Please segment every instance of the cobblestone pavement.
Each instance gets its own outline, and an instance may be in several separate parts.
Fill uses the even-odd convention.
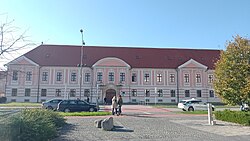
[[[101,129],[95,127],[94,122],[97,119],[103,119],[111,116],[101,117],[68,117],[67,122],[68,124],[62,129],[58,138],[54,139],[54,141],[102,141],[100,140],[109,141],[161,141],[165,140],[174,141],[180,140],[189,141],[247,141],[250,139],[250,127],[246,127],[235,124],[219,121],[215,121],[218,123],[213,126],[207,124],[207,117],[203,115],[193,115],[179,114],[173,113],[171,109],[155,108],[149,106],[125,105],[123,108],[123,116],[114,116],[114,123],[115,127],[113,131],[104,131]],[[109,110],[109,107],[105,106],[103,110]]]

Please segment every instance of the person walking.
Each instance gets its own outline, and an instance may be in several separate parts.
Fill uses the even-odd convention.
[[[117,114],[117,101],[116,96],[113,96],[112,101],[111,107],[112,111],[112,115]]]
[[[121,115],[122,111],[121,108],[122,110],[123,100],[121,95],[119,95],[117,102],[118,106],[118,110],[117,114],[118,116]]]

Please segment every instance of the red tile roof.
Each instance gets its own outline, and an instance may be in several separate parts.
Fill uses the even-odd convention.
[[[128,63],[132,68],[172,68],[174,69],[191,59],[193,59],[198,62],[206,66],[210,69],[214,69],[214,64],[218,59],[220,55],[220,50],[195,49],[186,49],[164,48],[143,48],[121,47],[114,47],[92,46],[84,46],[84,56],[83,63],[90,67],[99,60],[106,57],[116,57],[121,59]],[[36,48],[23,55],[25,56],[41,66],[69,66],[73,67],[80,63],[80,58],[81,46],[56,45],[41,45]]]

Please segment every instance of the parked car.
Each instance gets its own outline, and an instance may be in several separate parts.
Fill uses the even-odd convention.
[[[242,103],[241,107],[240,105],[240,110],[243,111],[247,111],[245,112],[250,111],[249,105],[246,103]]]
[[[99,110],[99,106],[95,104],[92,104],[82,100],[64,100],[59,103],[58,104],[57,109],[58,111],[69,112],[77,112],[84,111],[95,112]]]
[[[208,106],[207,103],[204,103],[200,101],[201,102],[189,103],[185,103],[184,106],[184,110],[187,111],[194,111],[201,110],[205,111],[208,110]],[[216,110],[215,109],[214,105],[212,105],[212,111]]]
[[[0,95],[0,103],[6,103],[7,99],[6,97],[1,97]]]
[[[42,103],[42,108],[46,109],[55,110],[57,109],[58,103],[62,101],[62,99],[53,99],[43,102]]]
[[[181,100],[178,104],[178,108],[183,109],[181,110],[186,111],[186,109],[184,107],[185,103],[186,104],[198,103],[202,101],[200,100],[199,100],[192,98],[193,99]]]

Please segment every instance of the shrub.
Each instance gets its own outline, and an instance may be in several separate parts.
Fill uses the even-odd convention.
[[[16,130],[18,128],[12,127],[11,126],[11,120],[8,119],[11,119],[11,116],[2,116],[1,114],[0,119],[0,135],[1,139],[0,140],[6,141],[10,140],[8,141],[12,141],[17,140],[16,135],[17,137]]]
[[[13,116],[9,119],[10,122],[9,127],[11,131],[9,136],[10,140],[29,141],[43,141],[54,138],[56,136],[57,130],[57,129],[65,124],[65,121],[63,117],[57,113],[52,111],[39,109],[27,109]]]
[[[215,114],[216,119],[220,120],[225,121],[236,123],[243,125],[245,125],[250,126],[250,112],[235,111],[225,110],[223,111],[216,111]]]

